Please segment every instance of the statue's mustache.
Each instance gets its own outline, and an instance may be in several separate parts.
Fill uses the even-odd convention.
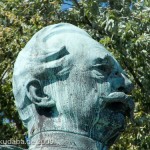
[[[110,106],[117,107],[118,104],[121,104],[122,106],[122,108],[125,113],[129,118],[132,123],[134,122],[134,112],[133,114],[135,105],[134,103],[131,96],[126,94],[123,92],[115,92],[111,93],[107,96],[102,96],[98,98],[102,99],[101,104],[102,108],[104,108]]]

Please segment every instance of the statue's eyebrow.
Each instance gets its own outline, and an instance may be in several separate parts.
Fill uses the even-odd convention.
[[[63,47],[56,51],[55,49],[53,52],[51,52],[46,54],[40,55],[35,58],[31,58],[34,59],[38,60],[38,62],[48,62],[57,60],[64,57],[65,56],[69,54],[71,54],[67,51],[66,46],[63,46]]]
[[[64,57],[64,56],[69,54],[69,53],[64,45],[59,51],[52,53],[48,54],[45,58],[46,61],[52,61],[57,60]]]
[[[50,72],[51,76],[52,78],[52,76],[56,76],[57,73],[61,71],[70,60],[70,57],[67,55],[70,54],[67,50],[65,46],[63,46],[60,50],[56,51],[56,50],[50,53],[43,55],[38,56],[36,59],[38,59],[39,63],[40,64],[33,68],[32,67],[33,76],[40,78],[45,78],[43,77],[49,78],[45,76],[48,75],[44,73],[46,72]],[[71,66],[66,69],[66,72],[70,70],[73,67]]]
[[[94,64],[102,64],[106,63],[106,60],[105,60],[101,58],[97,58],[94,60]]]
[[[105,64],[103,65],[107,64],[108,65],[110,60],[110,56],[109,55],[105,55],[107,56],[104,56],[104,58],[101,58],[99,57],[94,60],[94,64],[96,65],[97,64]]]

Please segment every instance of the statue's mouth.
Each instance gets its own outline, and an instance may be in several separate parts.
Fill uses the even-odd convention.
[[[128,116],[132,123],[134,119],[134,117],[133,113],[134,109],[135,106],[131,95],[128,95],[123,92],[112,92],[114,93],[110,93],[109,95],[102,98],[103,99],[102,106],[103,108],[107,108],[113,110],[113,111],[122,113],[124,116]]]
[[[120,134],[120,133],[124,131],[126,123],[125,122],[125,118],[128,117],[132,121],[130,122],[134,122],[134,117],[133,113],[134,109],[134,103],[132,99],[131,95],[128,95],[123,92],[112,92],[114,93],[110,93],[108,96],[102,97],[100,97],[101,101],[101,107],[100,118],[104,118],[98,121],[97,125],[100,131],[102,131],[102,135],[99,137],[100,141],[106,145],[112,145],[117,138]]]

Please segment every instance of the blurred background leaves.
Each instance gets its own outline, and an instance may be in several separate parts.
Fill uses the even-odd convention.
[[[35,33],[43,27],[60,22],[66,22],[71,23],[85,30],[96,40],[104,45],[108,50],[112,52],[130,77],[135,86],[133,93],[136,105],[135,112],[135,124],[133,125],[129,122],[125,132],[111,149],[116,150],[150,150],[150,73],[150,0],[79,0],[81,1],[74,0],[70,1],[68,0],[64,1],[58,0],[1,0],[0,3],[0,139],[25,139],[27,135],[27,130],[23,127],[14,104],[14,98],[12,92],[11,79],[12,77],[13,65],[18,53],[25,45],[32,36]],[[26,148],[27,144],[18,146]]]

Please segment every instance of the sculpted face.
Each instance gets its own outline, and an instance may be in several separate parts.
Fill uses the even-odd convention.
[[[131,116],[134,105],[129,96],[125,95],[131,91],[132,87],[131,81],[129,80],[117,61],[113,57],[104,47],[92,39],[88,37],[82,36],[78,34],[74,34],[73,39],[71,34],[65,34],[66,42],[68,39],[70,43],[66,43],[65,47],[68,52],[68,55],[64,56],[61,61],[64,67],[58,74],[62,76],[57,78],[57,82],[51,79],[50,83],[45,86],[44,90],[47,95],[51,95],[56,102],[57,111],[59,112],[60,119],[57,123],[57,127],[61,126],[60,130],[64,130],[89,136],[96,140],[100,141],[107,144],[113,142],[119,134],[124,128],[125,124],[125,119],[126,115]],[[60,36],[56,36],[57,39],[61,38],[61,34]],[[49,40],[46,41],[48,47]],[[55,42],[55,36],[54,39]]]
[[[133,115],[134,104],[129,93],[133,87],[131,82],[114,57],[100,44],[94,40],[84,31],[70,24],[60,24],[49,26],[36,33],[26,46],[20,53],[15,63],[13,79],[13,89],[16,100],[16,104],[21,118],[28,129],[28,135],[37,141],[36,135],[39,133],[51,132],[58,131],[60,132],[83,136],[88,142],[87,137],[106,146],[112,145],[116,139],[125,128],[126,120],[127,115],[132,121]],[[39,140],[42,136],[39,134]],[[86,142],[82,142],[86,146]],[[46,137],[42,135],[43,139]],[[78,140],[75,142],[79,143]]]

